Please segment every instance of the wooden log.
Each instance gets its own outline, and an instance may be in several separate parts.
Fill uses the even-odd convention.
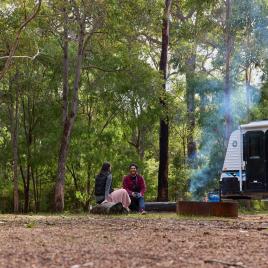
[[[145,202],[145,209],[146,211],[163,212],[176,212],[176,202]]]
[[[107,202],[106,203],[100,204],[97,205],[92,208],[90,212],[94,214],[122,214],[127,213],[126,209],[124,208],[123,207],[121,203],[117,203]],[[176,202],[145,202],[145,209],[146,211],[159,212],[176,212]]]
[[[99,204],[93,207],[90,212],[93,214],[123,214],[128,213],[126,209],[123,207],[122,203],[104,202],[106,203]]]
[[[177,214],[181,215],[196,216],[206,216],[225,217],[238,217],[238,204],[235,202],[205,202],[183,201],[178,201],[177,204]]]

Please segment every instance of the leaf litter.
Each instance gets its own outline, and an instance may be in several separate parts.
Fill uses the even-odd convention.
[[[175,215],[156,217],[149,214],[145,216],[114,216],[70,215],[66,216],[16,215],[0,215],[0,267],[70,267],[74,268],[93,267],[178,267],[182,268],[195,267],[268,267],[268,238],[267,233],[268,215],[255,216],[245,215],[241,216],[237,219],[189,218],[180,218]]]

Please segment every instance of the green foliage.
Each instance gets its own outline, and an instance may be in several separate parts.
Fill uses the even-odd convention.
[[[27,228],[31,228],[29,229],[34,228],[38,225],[37,224],[36,221],[32,221],[28,222],[25,226]]]
[[[112,166],[114,188],[122,187],[122,178],[128,171],[128,166],[132,161],[138,164],[140,173],[145,177],[147,187],[146,200],[157,199],[157,188],[159,157],[159,118],[168,113],[170,127],[169,152],[169,200],[190,199],[194,195],[200,198],[217,186],[224,156],[223,135],[224,130],[223,99],[225,60],[225,6],[222,1],[210,0],[173,1],[171,17],[168,90],[165,96],[167,110],[161,109],[159,102],[163,82],[162,75],[158,72],[161,47],[162,21],[164,1],[147,0],[127,1],[106,1],[77,1],[79,10],[88,17],[87,31],[92,28],[91,22],[98,21],[97,30],[85,41],[85,52],[79,88],[79,108],[70,143],[66,169],[65,194],[65,210],[87,210],[89,203],[94,202],[94,180],[103,162],[110,161]],[[56,177],[59,146],[62,129],[63,15],[63,1],[43,1],[40,13],[22,32],[15,55],[27,57],[13,58],[13,64],[0,84],[0,212],[13,211],[13,161],[11,131],[11,111],[14,111],[16,92],[18,96],[18,131],[20,212],[23,212],[25,193],[25,180],[30,179],[30,211],[51,211]],[[267,68],[264,55],[267,38],[267,2],[259,0],[234,1],[230,26],[234,39],[234,48],[232,54],[232,97],[234,120],[234,127],[250,118],[255,119],[268,118],[268,95]],[[0,2],[0,72],[3,67],[19,26],[27,14],[32,11],[35,1],[14,1],[6,0]],[[76,66],[77,30],[70,2],[66,7],[69,11],[69,65],[71,74]],[[196,120],[193,134],[189,130],[189,121],[187,109],[187,95],[190,89],[194,91],[194,115]],[[193,168],[187,158],[187,141],[192,134],[197,144],[197,158]],[[245,69],[250,70],[259,80],[251,83],[249,90],[252,102],[250,107],[246,107],[245,82]],[[189,63],[195,55],[195,70],[189,70]],[[68,82],[72,87],[74,78],[72,74]],[[251,108],[260,99],[260,106]],[[35,227],[30,222],[28,228]],[[258,83],[262,83],[261,92]]]

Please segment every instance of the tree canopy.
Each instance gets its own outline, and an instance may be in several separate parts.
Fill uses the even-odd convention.
[[[121,187],[123,177],[128,171],[128,166],[132,161],[138,164],[140,173],[144,175],[148,189],[146,200],[157,200],[158,172],[160,161],[159,136],[160,120],[169,127],[168,158],[168,200],[193,197],[200,198],[207,192],[217,187],[229,134],[241,123],[267,118],[267,83],[268,2],[264,0],[215,0],[197,1],[176,0],[170,1],[170,14],[165,14],[166,0],[111,1],[95,0],[90,1],[68,0],[45,1],[23,0],[5,0],[0,2],[0,201],[0,211],[44,211],[57,210],[86,210],[93,199],[95,177],[104,161],[112,162],[114,187]],[[167,72],[164,76],[161,66],[163,22],[166,18],[169,24],[169,39],[167,59]]]

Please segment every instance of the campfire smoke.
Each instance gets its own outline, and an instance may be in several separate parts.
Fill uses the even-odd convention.
[[[259,104],[260,99],[263,73],[260,68],[261,62],[268,59],[268,53],[266,47],[268,40],[267,17],[264,17],[264,11],[263,3],[255,1],[246,1],[251,6],[242,10],[242,16],[246,16],[252,19],[254,23],[251,23],[249,33],[244,32],[245,36],[249,34],[249,38],[235,38],[235,47],[232,55],[231,64],[231,79],[230,104],[233,122],[233,130],[237,128],[239,124],[248,122],[254,119],[251,115],[251,110]],[[204,196],[207,189],[213,190],[218,187],[219,180],[225,155],[224,142],[224,129],[225,125],[224,118],[225,114],[223,84],[223,79],[224,75],[219,76],[219,80],[211,79],[200,81],[197,86],[198,90],[197,99],[200,99],[200,111],[202,114],[200,120],[201,129],[199,137],[197,140],[198,148],[196,168],[191,171],[189,190],[192,194],[194,200],[199,200]],[[225,48],[220,48],[216,54],[218,59],[224,59],[220,54],[224,54]],[[238,3],[233,15],[238,17]]]

